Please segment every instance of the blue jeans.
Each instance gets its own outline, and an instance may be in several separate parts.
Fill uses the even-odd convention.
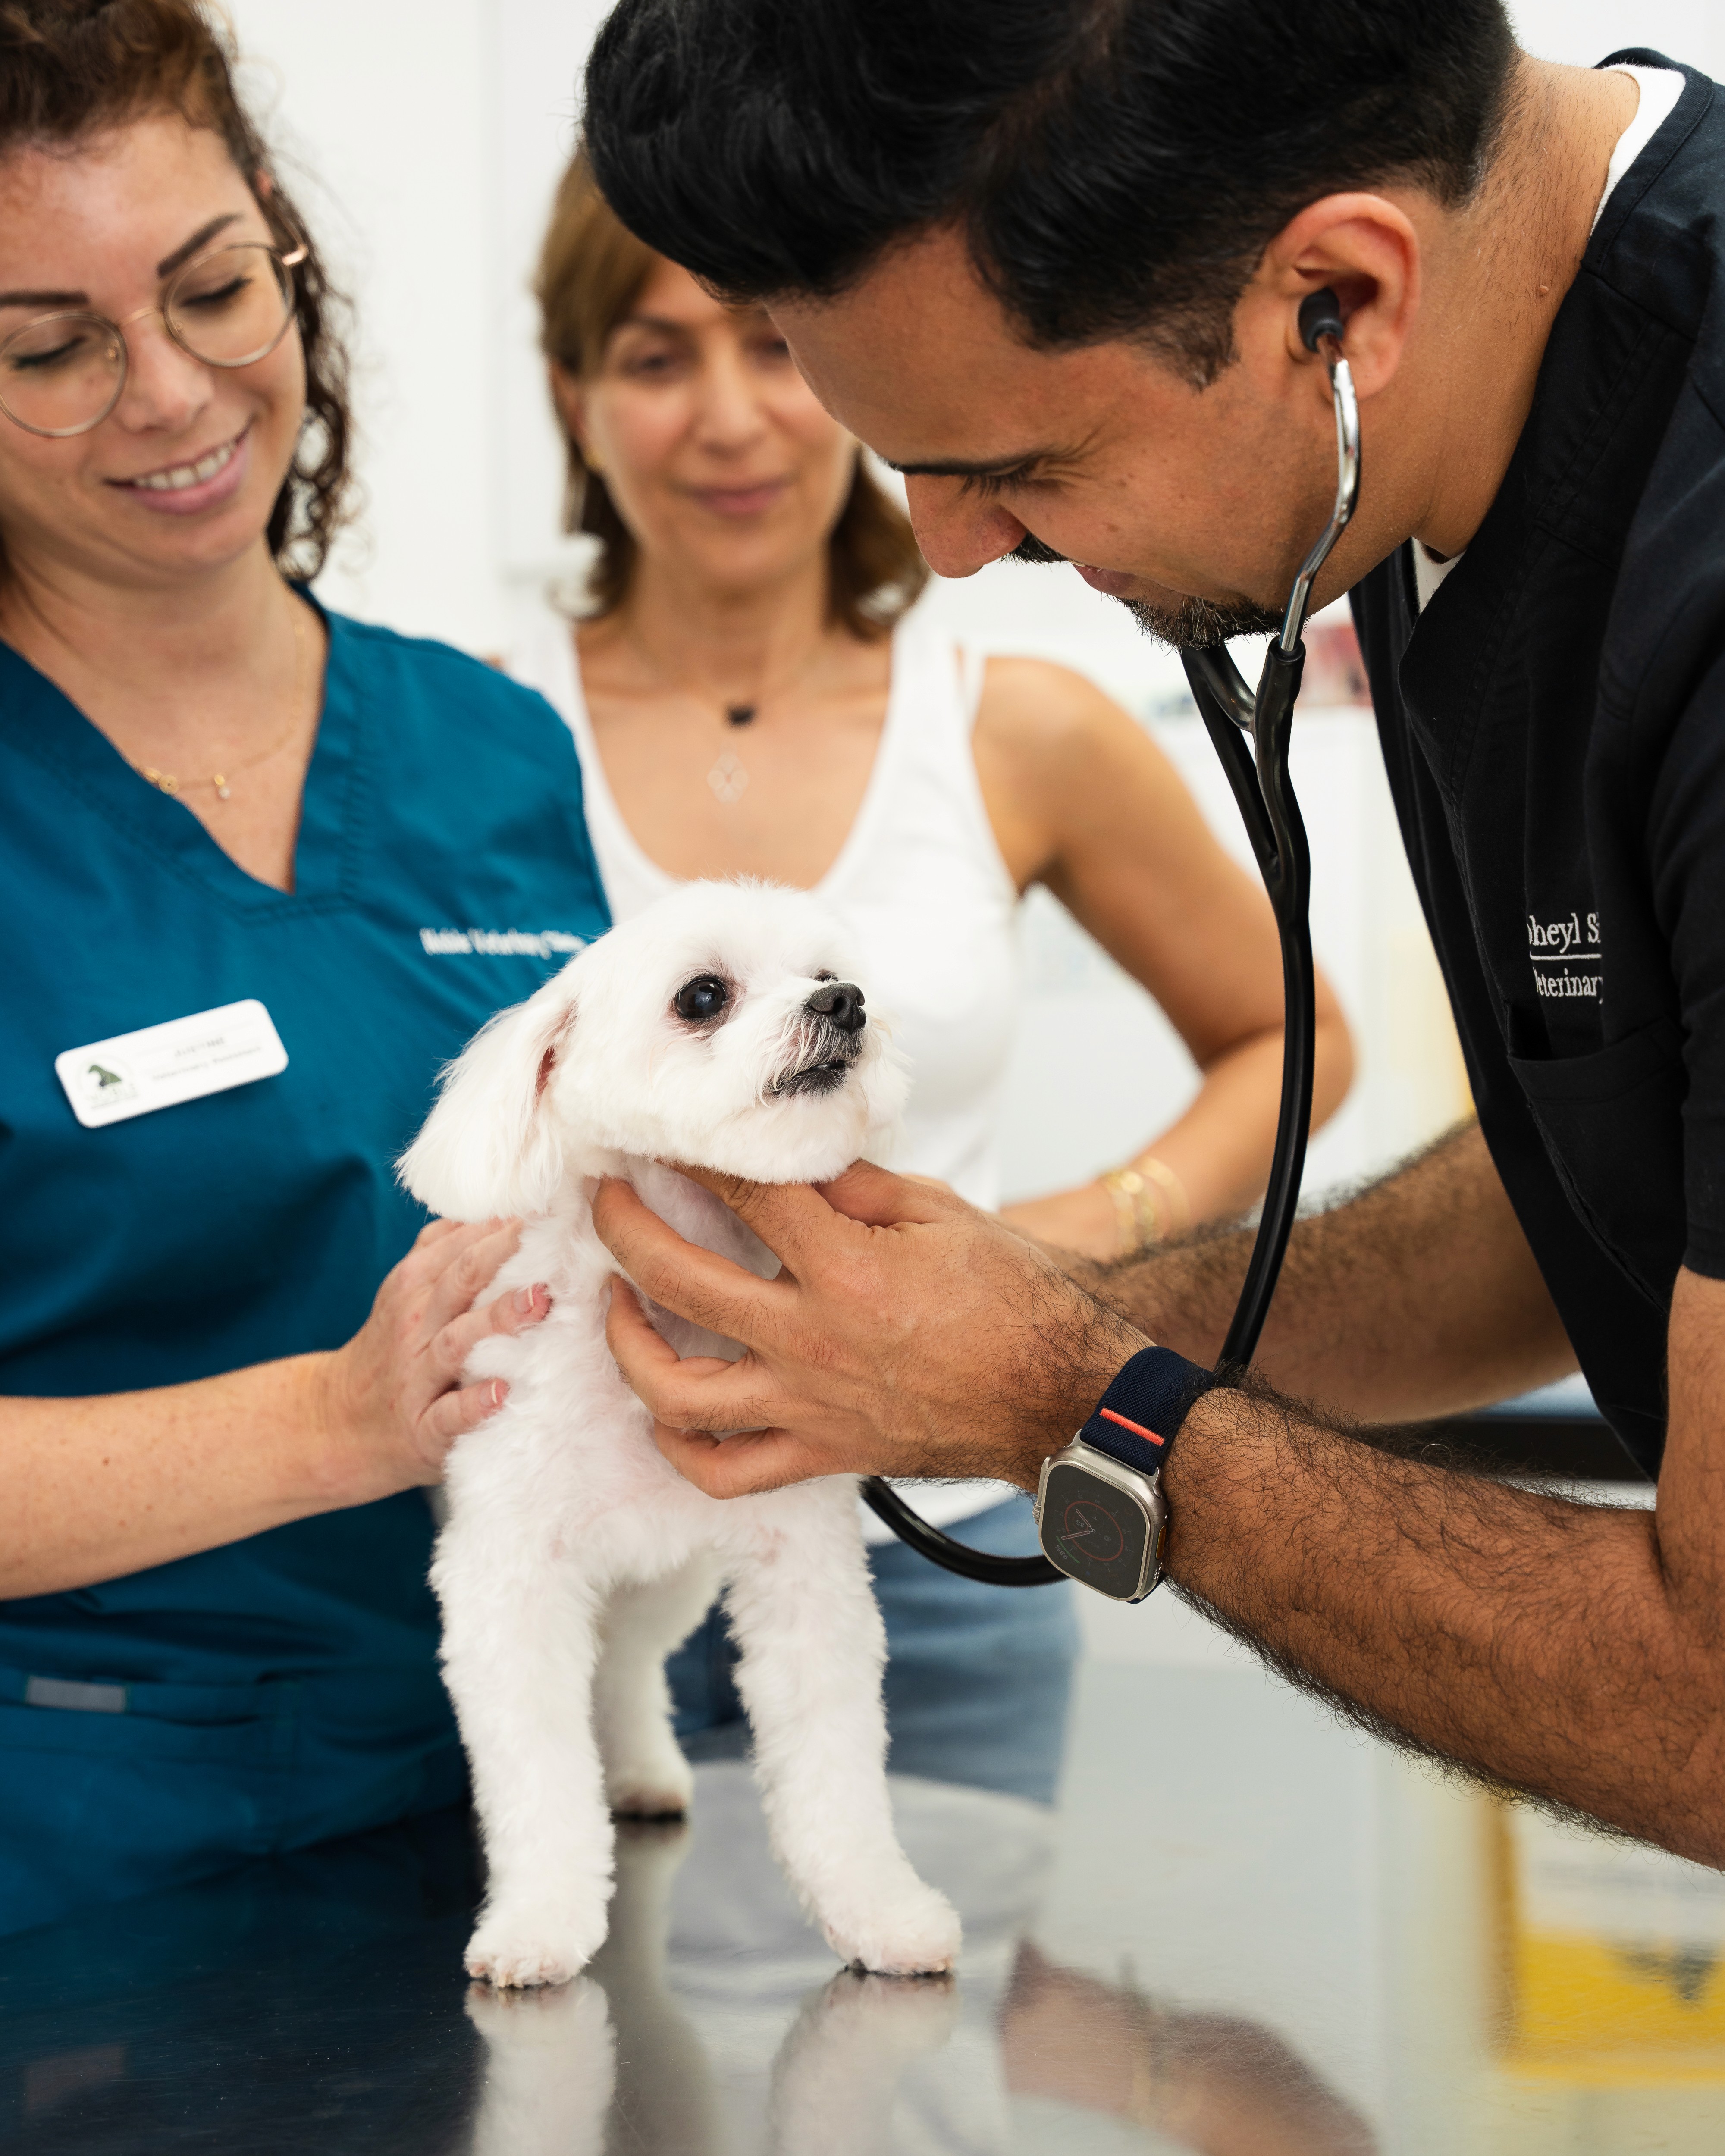
[[[893,1771],[1052,1802],[1059,1778],[1079,1635],[1070,1583],[1021,1589],[986,1586],[945,1572],[897,1541],[870,1548],[870,1569],[888,1634],[886,1695]],[[680,1741],[691,1760],[740,1757],[747,1751],[747,1729],[734,1676],[737,1655],[721,1610],[716,1608],[667,1663]],[[1038,1547],[1029,1498],[1017,1497],[955,1524],[949,1531],[958,1541],[994,1554],[1029,1555]]]

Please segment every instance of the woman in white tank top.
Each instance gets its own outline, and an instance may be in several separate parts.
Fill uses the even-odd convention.
[[[915,1081],[895,1165],[944,1180],[973,1203],[992,1209],[999,1202],[999,1102],[1014,1033],[1017,996],[1016,888],[994,837],[978,778],[972,741],[983,669],[963,664],[951,641],[911,612],[892,630],[886,716],[861,803],[816,890],[867,950],[866,985],[871,1001],[891,1015],[895,1044],[908,1058]],[[588,828],[614,919],[627,919],[675,886],[678,879],[652,858],[618,806],[593,732],[568,619],[551,609],[514,656],[511,670],[543,693],[572,728],[582,763]]]
[[[996,1123],[1017,1007],[1016,906],[1027,885],[1041,880],[1160,1001],[1205,1072],[1199,1098],[1148,1153],[1110,1178],[1008,1212],[1029,1233],[1101,1255],[1250,1203],[1268,1173],[1281,1078],[1279,950],[1266,901],[1211,836],[1171,766],[1139,728],[1077,675],[1030,660],[973,661],[907,606],[927,577],[906,521],[860,468],[857,445],[815,402],[764,312],[731,313],[618,225],[578,160],[561,187],[538,277],[552,389],[568,444],[571,520],[602,542],[583,619],[551,611],[511,657],[510,670],[544,693],[574,731],[583,772],[588,829],[614,916],[626,919],[685,878],[747,873],[818,891],[854,932],[870,1006],[889,1014],[912,1075],[905,1139],[892,1165],[942,1178],[976,1204],[999,1204]],[[887,1681],[896,1765],[916,1764],[914,1732],[966,1731],[963,1763],[922,1758],[922,1769],[1048,1795],[1073,1642],[1064,1588],[1011,1594],[957,1581],[894,1545],[875,1559],[892,1651]],[[1028,1506],[998,1484],[919,1489],[919,1510],[999,1549],[1029,1547]],[[671,1665],[682,1735],[732,1717],[719,1636],[711,1625]],[[1346,1091],[1348,1046],[1334,999],[1320,986],[1319,1116]],[[983,1685],[999,1691],[998,1742],[963,1711]]]

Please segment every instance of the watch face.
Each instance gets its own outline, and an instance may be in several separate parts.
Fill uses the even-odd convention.
[[[1077,1464],[1059,1460],[1050,1466],[1043,1495],[1041,1537],[1045,1553],[1068,1575],[1100,1592],[1121,1599],[1134,1599],[1147,1589],[1146,1559],[1150,1553],[1151,1524],[1141,1502]]]

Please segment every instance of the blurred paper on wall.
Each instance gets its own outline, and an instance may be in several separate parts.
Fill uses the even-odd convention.
[[[1504,1817],[1507,1970],[1510,1990],[1505,2066],[1581,2086],[1702,2081],[1725,2086],[1725,1875],[1654,1848],[1567,1826],[1517,1807]]]

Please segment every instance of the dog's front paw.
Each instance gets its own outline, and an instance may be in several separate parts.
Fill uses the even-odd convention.
[[[470,1941],[464,1958],[469,1975],[501,1989],[563,1984],[586,1966],[604,1940],[607,1926],[603,1902],[592,1912],[557,1912],[552,1905],[515,1908],[507,1906],[487,1912]]]
[[[829,1943],[850,1967],[879,1974],[903,1976],[941,1974],[952,1968],[962,1943],[962,1927],[956,1911],[946,1897],[917,1880],[908,1887],[898,1889],[848,1912],[822,1912],[823,1928]]]

